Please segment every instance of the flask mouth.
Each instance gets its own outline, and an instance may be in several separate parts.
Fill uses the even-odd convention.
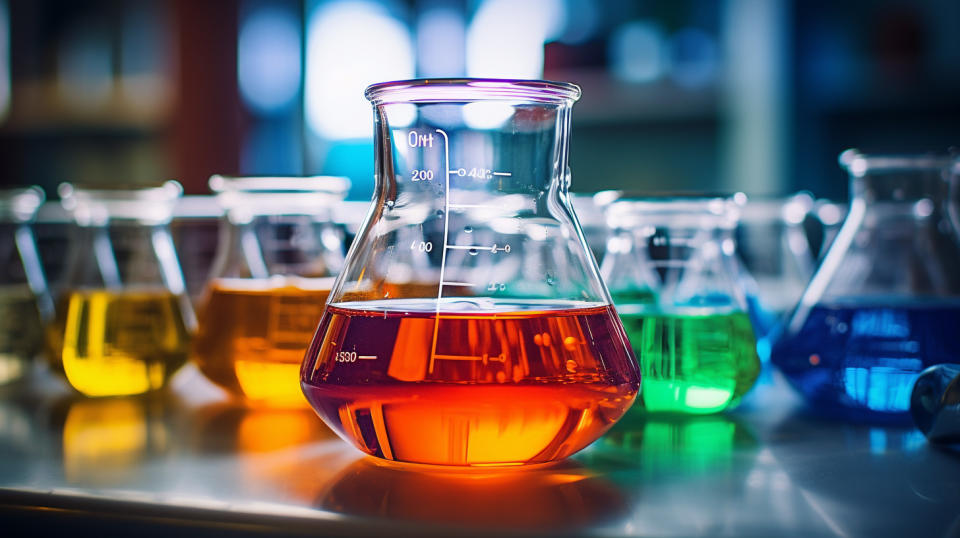
[[[814,211],[815,201],[811,193],[805,191],[801,191],[784,198],[772,198],[750,199],[743,206],[740,217],[741,222],[755,224],[772,223],[781,222],[793,225],[802,224],[806,217]]]
[[[21,223],[29,221],[33,219],[37,211],[45,200],[45,195],[42,189],[36,186],[33,186],[25,188],[7,189],[0,190],[0,221]]]
[[[946,171],[951,169],[960,170],[960,162],[955,157],[942,154],[890,155],[870,155],[862,153],[856,149],[847,149],[841,153],[838,159],[840,165],[853,177],[863,177],[870,173],[879,172],[927,171]]]
[[[489,101],[526,101],[545,104],[573,104],[581,95],[581,88],[573,83],[538,80],[465,78],[439,78],[437,79],[415,79],[377,83],[366,88],[364,95],[374,105],[398,103],[435,103]]]
[[[157,183],[144,186],[110,186],[106,185],[61,183],[58,189],[62,206],[73,215],[75,222],[82,226],[94,226],[103,225],[112,219],[129,220],[145,224],[162,224],[171,220],[175,203],[182,195],[183,189],[179,182],[171,179],[162,183]]]
[[[729,194],[707,193],[688,194],[684,193],[627,193],[623,191],[601,191],[595,195],[596,204],[604,207],[608,226],[615,228],[631,228],[641,226],[687,227],[734,229],[738,224],[742,207],[746,204],[747,197],[742,193]]]
[[[311,176],[307,177],[279,176],[232,177],[219,175],[214,175],[207,182],[221,207],[226,210],[231,219],[245,221],[255,215],[276,215],[325,214],[336,204],[344,200],[350,187],[349,178],[334,176]]]

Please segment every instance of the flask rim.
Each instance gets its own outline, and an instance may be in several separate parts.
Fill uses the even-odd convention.
[[[399,103],[449,103],[483,101],[523,101],[544,104],[571,104],[580,98],[582,92],[579,86],[573,83],[531,79],[455,78],[431,78],[429,79],[413,79],[382,82],[370,85],[364,90],[364,96],[375,105]]]
[[[234,192],[248,194],[265,194],[276,193],[283,194],[306,193],[320,193],[336,195],[345,195],[350,187],[350,181],[347,177],[336,176],[230,176],[215,174],[209,178],[208,185],[211,191],[216,194],[228,192]]]
[[[927,154],[865,154],[854,148],[843,151],[838,157],[838,161],[841,167],[854,177],[863,177],[869,173],[883,171],[924,170],[948,170],[953,169],[956,173],[960,168],[960,159],[952,155],[931,153]]]
[[[209,180],[208,184],[217,202],[226,212],[227,217],[234,223],[247,223],[255,216],[278,215],[327,215],[334,206],[344,200],[350,187],[350,181],[347,177],[333,176],[233,176],[214,175]]]
[[[594,195],[598,205],[605,208],[605,213],[608,226],[615,228],[629,228],[644,225],[681,226],[709,226],[725,229],[735,228],[740,219],[741,209],[747,201],[746,195],[740,192],[733,194],[709,193],[625,193],[621,191],[602,191]]]
[[[30,186],[21,188],[0,189],[0,222],[11,222],[20,223],[32,220],[45,200],[45,193],[39,186]]]
[[[61,183],[57,190],[61,198],[61,206],[71,214],[75,222],[82,226],[101,226],[114,219],[135,221],[145,224],[161,224],[169,222],[172,218],[175,203],[183,195],[183,186],[173,179],[160,183],[141,185],[74,184],[67,182]]]

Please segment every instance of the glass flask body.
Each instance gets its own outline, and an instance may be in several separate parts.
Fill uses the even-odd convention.
[[[270,406],[301,406],[306,404],[298,382],[300,365],[344,257],[342,229],[331,222],[331,210],[344,196],[350,184],[346,179],[335,177],[264,177],[230,178],[215,175],[209,182],[224,210],[217,256],[198,311],[199,325],[193,348],[193,359],[207,377],[232,393],[254,404]]]
[[[868,157],[851,150],[840,157],[851,178],[851,201],[848,215],[772,352],[772,360],[814,407],[827,414],[858,420],[907,420],[911,390],[917,375],[929,365],[960,360],[960,274],[960,244],[950,216],[950,190],[956,188],[956,180],[950,180],[949,159],[928,157]]]
[[[52,314],[52,305],[31,226],[31,222],[44,199],[43,191],[36,187],[0,191],[0,385],[19,379],[28,372],[33,359],[41,350],[43,343],[43,321]]]
[[[92,189],[63,184],[59,190],[65,206],[71,211],[75,223],[64,279],[56,293],[56,315],[47,332],[49,355],[53,369],[60,372],[75,389],[87,396],[109,396],[141,394],[162,388],[187,360],[190,336],[195,321],[168,226],[174,205],[182,190],[178,183],[171,181],[156,187],[121,189]]]
[[[760,369],[755,336],[747,311],[746,301],[739,280],[742,270],[735,255],[736,201],[724,198],[640,198],[615,200],[607,209],[607,221],[611,231],[602,271],[641,367],[643,377],[642,402],[647,411],[701,414],[717,412],[736,405],[757,379]]]
[[[377,188],[373,207],[349,252],[346,265],[336,283],[301,372],[303,391],[320,416],[341,436],[366,453],[390,460],[445,465],[520,465],[561,459],[586,446],[610,427],[634,401],[640,377],[624,333],[575,218],[567,192],[569,177],[567,166],[569,115],[580,89],[572,85],[536,81],[432,80],[377,84],[366,91],[375,108]]]
[[[812,211],[814,203],[813,197],[804,191],[784,199],[749,200],[742,208],[740,221],[737,230],[737,251],[746,271],[741,275],[746,295],[749,314],[758,338],[758,353],[763,361],[769,360],[770,338],[776,332],[786,316],[792,311],[813,274],[815,261],[805,228],[805,221]]]

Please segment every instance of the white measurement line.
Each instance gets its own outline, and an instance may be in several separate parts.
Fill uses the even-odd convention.
[[[375,355],[359,355],[358,354],[357,359],[364,360],[375,360],[379,357]]]
[[[444,283],[445,267],[448,241],[450,205],[450,181],[449,158],[449,139],[447,133],[439,128],[435,131],[444,137],[444,167],[448,172],[445,176],[444,209],[444,223],[443,246],[439,281]],[[441,283],[438,287],[437,302],[435,316],[435,324],[433,333],[431,354],[428,367],[428,373],[433,373],[436,354],[440,318],[441,302],[444,287]]]
[[[447,281],[441,281],[441,286],[463,286],[472,287],[476,285],[476,284],[469,282]]]
[[[448,204],[449,208],[456,209],[478,208],[499,209],[498,206],[479,204]]]
[[[512,173],[508,172],[493,172],[492,174],[495,176],[499,176],[508,177],[512,176]]]
[[[445,249],[464,250],[469,250],[473,249],[478,250],[491,250],[491,247],[487,246],[465,245],[445,245]]]

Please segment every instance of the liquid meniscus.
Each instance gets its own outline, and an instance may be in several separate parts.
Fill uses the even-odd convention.
[[[333,282],[333,278],[313,279],[220,279],[211,284],[206,302],[200,312],[198,330],[194,345],[194,358],[203,373],[210,379],[233,393],[266,405],[289,406],[306,404],[299,383],[299,371],[306,350],[309,346]]]
[[[27,285],[0,286],[0,384],[16,380],[25,374],[34,356],[39,352],[43,342],[43,330],[35,295]]]
[[[556,302],[505,303],[486,299],[482,309],[469,300],[451,301],[438,316],[433,301],[399,299],[328,306],[303,365],[301,375],[303,390],[312,406],[333,429],[364,452],[389,460],[446,465],[514,465],[544,462],[566,457],[598,438],[630,408],[639,388],[639,373],[613,307]]]
[[[821,304],[812,308],[801,328],[793,334],[786,334],[773,345],[771,360],[815,408],[828,414],[853,419],[878,419],[909,420],[909,401],[914,382],[921,371],[934,364],[960,362],[960,302],[948,302],[893,304],[886,306],[864,301],[860,306],[851,300],[850,304]]]
[[[165,290],[78,290],[68,294],[64,311],[61,317],[63,325],[50,332],[63,335],[59,362],[63,373],[74,388],[87,396],[109,396],[139,394],[162,388],[188,358],[189,336],[183,317],[179,297]]]
[[[635,353],[640,361],[643,378],[642,401],[647,410],[657,412],[680,412],[698,414],[718,412],[736,404],[753,385],[759,375],[760,363],[756,350],[756,341],[751,323],[747,314],[739,311],[713,314],[667,314],[624,306],[621,310],[621,318]]]

